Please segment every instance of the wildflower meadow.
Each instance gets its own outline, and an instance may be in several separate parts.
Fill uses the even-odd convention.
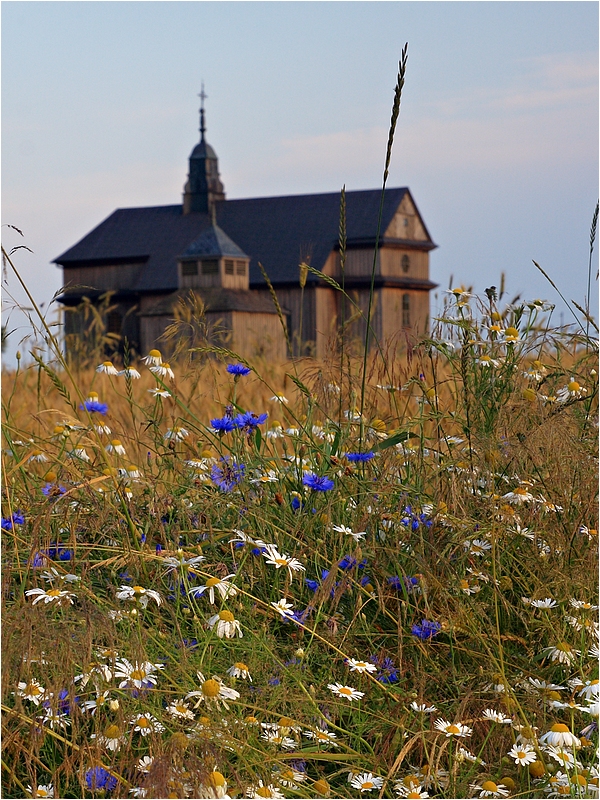
[[[557,327],[548,301],[509,300],[503,285],[475,297],[466,287],[451,287],[427,337],[401,333],[394,349],[382,347],[366,323],[365,341],[350,341],[341,326],[324,361],[296,358],[282,365],[245,360],[207,340],[169,356],[177,330],[161,351],[107,355],[104,340],[86,360],[70,358],[41,314],[33,320],[47,349],[3,374],[2,515],[2,784],[4,797],[343,798],[598,797],[598,355],[597,326],[587,310],[569,302],[573,324]],[[401,63],[386,161],[387,172],[404,76]],[[344,221],[342,192],[339,235],[343,270]],[[17,273],[13,255],[4,253],[7,268]]]

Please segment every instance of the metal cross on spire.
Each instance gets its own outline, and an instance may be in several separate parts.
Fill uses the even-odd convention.
[[[199,96],[201,100],[200,115],[200,125],[201,141],[204,141],[205,126],[204,111],[204,100],[208,97],[204,90],[204,84],[202,81],[201,88],[201,93],[197,96]]]

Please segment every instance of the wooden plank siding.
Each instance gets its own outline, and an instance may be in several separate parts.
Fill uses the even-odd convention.
[[[103,292],[110,291],[118,291],[122,289],[131,290],[135,285],[145,266],[142,262],[132,264],[125,264],[79,267],[63,267],[63,279],[67,294],[74,292],[80,295],[85,295],[85,289],[77,288],[69,289],[69,287],[83,286]]]

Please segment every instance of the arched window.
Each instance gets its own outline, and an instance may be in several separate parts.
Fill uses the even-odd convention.
[[[410,294],[406,293],[402,295],[402,323],[403,327],[409,327],[411,323],[410,320]]]
[[[402,257],[401,262],[401,267],[404,273],[408,272],[410,268],[410,257],[406,254],[405,253]]]

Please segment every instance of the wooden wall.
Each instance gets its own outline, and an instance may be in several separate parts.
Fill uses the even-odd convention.
[[[117,291],[121,289],[132,289],[135,285],[146,264],[125,264],[70,268],[63,268],[63,280],[65,285],[90,287],[99,291]],[[78,294],[85,294],[83,290],[77,289]]]

